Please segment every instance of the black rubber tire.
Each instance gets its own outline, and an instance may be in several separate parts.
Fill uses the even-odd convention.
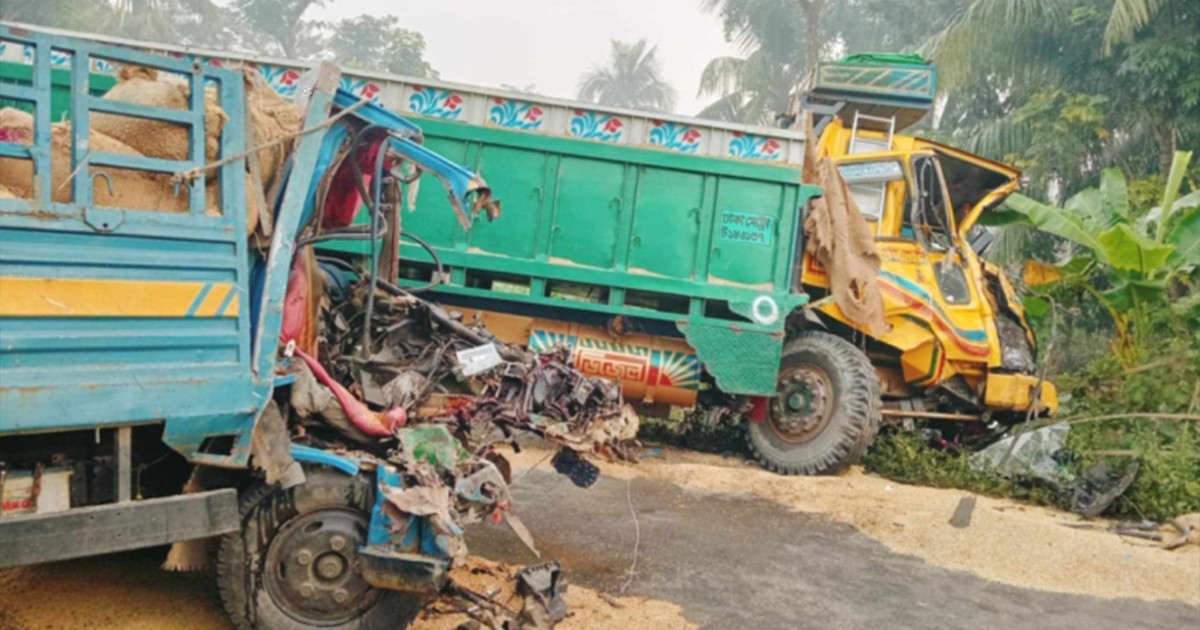
[[[766,422],[747,422],[747,435],[749,446],[756,458],[765,468],[781,474],[798,475],[837,474],[860,460],[876,437],[881,421],[881,395],[878,377],[868,358],[856,347],[844,339],[823,331],[805,331],[787,343],[783,350],[781,371],[791,365],[807,364],[821,369],[830,380],[834,393],[833,412],[828,422],[817,436],[805,443],[790,443],[780,438]]]
[[[409,625],[426,603],[419,598],[395,591],[381,591],[374,604],[358,617],[331,625],[313,625],[294,618],[277,604],[263,585],[262,572],[267,550],[275,536],[288,521],[308,512],[324,508],[351,508],[369,514],[373,497],[372,487],[364,480],[321,467],[305,469],[307,482],[284,491],[278,486],[257,482],[241,495],[240,506],[242,529],[221,537],[216,566],[218,587],[225,609],[239,630],[401,630]]]

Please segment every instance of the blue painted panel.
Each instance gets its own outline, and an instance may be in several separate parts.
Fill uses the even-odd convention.
[[[248,454],[249,432],[270,390],[270,382],[257,382],[252,378],[249,342],[249,253],[246,245],[244,160],[234,161],[207,175],[221,178],[221,217],[204,214],[203,177],[192,183],[191,213],[104,210],[112,232],[98,232],[85,221],[94,182],[85,176],[73,179],[74,204],[49,202],[49,156],[50,48],[72,55],[71,86],[73,149],[71,167],[87,173],[89,164],[124,166],[171,172],[204,164],[203,85],[216,85],[219,103],[228,117],[220,137],[220,156],[234,155],[244,150],[244,99],[241,73],[93,42],[0,26],[0,38],[36,46],[32,87],[0,86],[4,97],[24,96],[35,102],[35,137],[30,152],[41,165],[42,197],[31,202],[0,199],[0,276],[22,279],[63,278],[146,282],[139,299],[171,282],[231,284],[238,300],[235,317],[164,316],[150,308],[143,317],[124,316],[111,299],[99,299],[105,308],[70,312],[73,316],[30,317],[18,310],[0,320],[0,434],[165,420],[164,441],[190,456],[208,435],[239,435],[232,456],[202,455],[203,461],[224,465],[244,464]],[[100,109],[187,125],[193,147],[185,161],[86,152],[88,112]],[[87,96],[89,58],[144,65],[179,73],[193,88],[189,109],[173,111],[104,101]],[[126,284],[103,285],[129,291]],[[233,304],[230,296],[220,306]]]

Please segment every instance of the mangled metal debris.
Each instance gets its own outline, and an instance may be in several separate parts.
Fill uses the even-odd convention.
[[[368,558],[367,565],[394,563],[413,571],[428,571],[444,596],[458,600],[460,610],[488,628],[550,628],[565,615],[564,582],[557,563],[539,565],[519,574],[517,587],[523,606],[516,612],[484,595],[455,584],[441,572],[413,560],[416,553],[443,558],[453,567],[463,564],[467,555],[464,526],[482,521],[505,522],[534,553],[539,555],[529,531],[513,511],[511,466],[495,446],[506,443],[520,450],[515,438],[522,433],[536,435],[558,448],[552,466],[582,488],[594,484],[600,471],[587,457],[629,460],[635,443],[639,418],[622,398],[618,383],[586,376],[573,366],[565,348],[539,355],[498,341],[484,329],[383,281],[373,283],[384,291],[370,296],[371,283],[361,279],[349,289],[342,281],[328,283],[343,290],[326,296],[321,307],[322,318],[310,353],[292,345],[291,371],[295,378],[289,399],[301,441],[353,452],[378,469],[378,489],[388,534],[399,552],[386,558]]]
[[[1139,471],[1139,464],[1134,462],[1120,471],[1105,462],[1100,462],[1076,474],[1070,469],[1066,445],[1070,425],[1066,422],[1058,422],[1047,426],[1003,438],[970,456],[970,465],[977,470],[990,471],[1009,479],[1035,479],[1048,486],[1069,503],[1071,511],[1087,517],[1097,517],[1128,489]]]

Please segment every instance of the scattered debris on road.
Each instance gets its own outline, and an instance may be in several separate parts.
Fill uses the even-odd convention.
[[[966,496],[959,501],[949,522],[954,528],[963,529],[970,526],[971,519],[976,503],[976,497],[972,496]]]
[[[1188,546],[1200,546],[1200,513],[1189,513],[1172,519],[1164,524],[1150,522],[1132,523],[1114,523],[1113,530],[1120,535],[1144,539],[1157,542],[1164,549],[1173,550]]]
[[[1129,488],[1139,471],[1139,464],[1135,460],[1122,470],[1102,461],[1077,475],[1068,468],[1065,446],[1071,424],[1064,422],[1058,422],[1029,431],[1016,433],[1000,439],[970,456],[971,466],[979,470],[990,471],[1009,479],[1025,478],[1043,483],[1065,498],[1069,498],[1071,511],[1086,517],[1097,517]]]

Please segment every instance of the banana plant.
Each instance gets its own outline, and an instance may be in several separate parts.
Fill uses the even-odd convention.
[[[1019,194],[1012,195],[1005,203],[1010,212],[1002,212],[995,223],[1026,223],[1077,244],[1082,251],[1050,274],[1041,268],[1038,275],[1076,284],[1093,294],[1107,309],[1115,322],[1118,335],[1116,353],[1127,357],[1133,346],[1131,323],[1141,318],[1146,307],[1165,300],[1168,283],[1181,274],[1186,278],[1200,268],[1200,189],[1180,197],[1179,191],[1191,156],[1191,152],[1176,152],[1159,205],[1139,220],[1131,216],[1126,180],[1118,168],[1103,171],[1099,188],[1086,189],[1067,200],[1062,207],[1048,205]],[[1104,291],[1097,290],[1088,279],[1098,270],[1107,275],[1109,288]],[[1037,298],[1033,298],[1033,312],[1038,310]]]

